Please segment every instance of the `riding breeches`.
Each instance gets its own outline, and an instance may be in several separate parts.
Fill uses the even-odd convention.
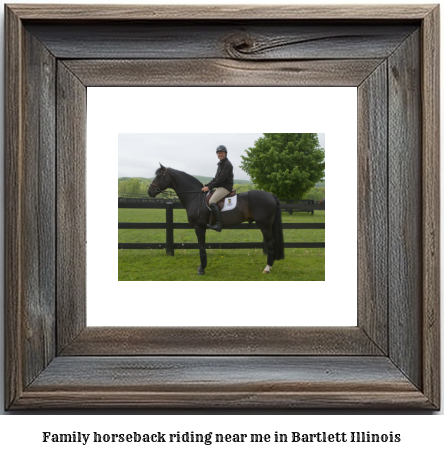
[[[215,203],[219,202],[219,201],[230,193],[230,191],[222,187],[218,187],[211,197],[209,201],[209,204]]]

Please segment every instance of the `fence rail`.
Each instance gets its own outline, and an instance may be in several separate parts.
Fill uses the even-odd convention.
[[[166,203],[171,203],[174,209],[184,209],[184,207],[179,200],[165,200],[161,199],[157,200],[151,199],[123,198],[118,198],[118,208],[135,208],[158,209],[164,208]],[[306,202],[302,201],[297,203],[289,203],[281,202],[281,209],[283,210],[297,212],[310,212],[316,210],[325,210],[325,204],[319,204],[312,202]]]
[[[192,225],[188,223],[173,223],[173,209],[184,209],[180,201],[170,200],[171,201],[160,200],[156,201],[145,199],[141,201],[139,200],[124,198],[119,198],[118,207],[123,208],[166,209],[166,222],[156,223],[134,223],[118,222],[118,229],[166,229],[166,242],[162,243],[118,243],[118,249],[165,249],[168,255],[174,255],[174,250],[183,249],[199,249],[199,243],[174,243],[174,230],[181,229],[194,229]],[[204,244],[206,249],[253,249],[262,248],[265,253],[264,242],[243,242],[229,243],[216,242]],[[294,210],[301,209],[308,212],[312,210],[325,210],[325,204],[295,203],[281,203],[282,209]],[[325,223],[283,223],[283,229],[325,229]],[[325,248],[325,242],[288,242],[284,244],[284,248]],[[259,229],[255,223],[244,223],[231,227],[224,227],[224,229],[233,230],[252,230]]]

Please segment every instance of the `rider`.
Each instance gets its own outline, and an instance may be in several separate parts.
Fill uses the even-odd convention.
[[[214,179],[213,179],[201,189],[205,192],[217,187],[217,189],[210,198],[209,204],[216,221],[215,225],[208,224],[207,227],[219,232],[222,230],[221,215],[217,203],[219,201],[229,194],[233,189],[233,167],[227,156],[227,148],[222,145],[216,148],[216,152],[219,159],[218,168]]]

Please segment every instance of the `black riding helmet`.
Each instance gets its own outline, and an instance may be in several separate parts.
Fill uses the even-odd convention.
[[[225,146],[221,145],[217,147],[216,152],[216,153],[219,152],[225,152],[227,155],[227,148]]]

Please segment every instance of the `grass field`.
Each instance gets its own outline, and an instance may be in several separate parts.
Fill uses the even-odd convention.
[[[186,281],[193,280],[206,281],[210,280],[241,281],[255,280],[260,281],[325,281],[325,249],[285,249],[285,259],[275,262],[271,274],[261,274],[266,264],[266,258],[261,249],[235,249],[229,250],[207,249],[208,263],[205,276],[198,276],[196,269],[200,262],[198,250],[176,250],[174,256],[167,256],[164,250],[118,250],[119,258],[119,281]],[[205,242],[262,242],[261,230],[223,230],[221,234],[208,230]],[[119,222],[165,222],[165,209],[119,209]],[[119,243],[165,242],[165,230],[135,230],[121,229],[119,233]],[[284,242],[325,242],[325,230],[284,230]],[[283,223],[325,223],[325,211],[315,211],[314,215],[306,213],[282,214]],[[187,230],[174,230],[174,243],[197,242],[194,229]],[[174,222],[179,223],[187,222],[186,211],[174,209]]]

